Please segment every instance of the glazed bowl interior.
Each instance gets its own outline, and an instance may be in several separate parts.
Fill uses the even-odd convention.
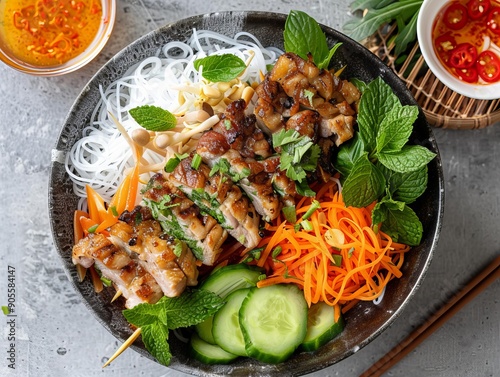
[[[110,37],[113,29],[116,15],[116,0],[101,0],[102,10],[101,20],[99,28],[93,40],[85,50],[77,56],[62,64],[50,65],[35,65],[24,61],[17,56],[11,49],[4,35],[5,30],[0,24],[0,61],[1,61],[17,71],[37,76],[56,76],[66,74],[74,71],[84,66],[94,59],[100,52],[106,44]]]
[[[73,213],[77,206],[78,199],[73,192],[72,185],[64,166],[64,156],[81,136],[82,129],[88,125],[93,110],[100,100],[99,85],[105,87],[125,73],[130,66],[142,59],[157,54],[159,48],[167,42],[175,40],[186,41],[194,29],[208,29],[231,36],[243,30],[256,35],[264,46],[275,46],[283,50],[283,33],[286,15],[260,12],[222,12],[188,18],[163,27],[134,42],[105,65],[90,81],[74,104],[62,128],[53,156],[49,193],[49,208],[54,241],[68,276],[84,302],[102,325],[118,339],[123,342],[132,332],[122,315],[123,301],[110,302],[114,293],[112,288],[96,295],[89,279],[79,284],[75,267],[70,259],[73,242]],[[439,236],[443,211],[443,181],[441,163],[436,142],[421,110],[410,143],[423,145],[439,155],[429,164],[429,178],[428,189],[413,207],[422,221],[424,233],[421,245],[410,251],[402,268],[403,277],[390,282],[382,302],[377,305],[371,302],[361,302],[345,314],[346,327],[342,334],[314,353],[298,353],[286,362],[275,365],[263,364],[251,359],[241,359],[229,365],[205,365],[189,357],[186,344],[171,336],[169,340],[173,356],[171,368],[190,374],[204,376],[227,374],[243,376],[254,375],[267,375],[286,376],[306,374],[329,366],[349,356],[372,341],[395,320],[419,286],[429,264]],[[346,66],[343,77],[360,79],[368,82],[380,76],[390,85],[403,104],[416,105],[415,101],[400,79],[376,57],[363,47],[337,31],[323,26],[330,46],[339,41],[345,46],[337,51],[332,65],[336,67]],[[151,358],[140,341],[132,347],[145,356]]]

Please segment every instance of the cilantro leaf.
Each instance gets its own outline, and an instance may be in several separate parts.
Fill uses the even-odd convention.
[[[291,10],[286,20],[284,34],[284,46],[286,52],[292,52],[304,59],[308,61],[308,55],[311,54],[313,61],[320,69],[327,68],[334,53],[341,44],[338,43],[329,49],[325,35],[318,23],[311,17],[301,11]]]
[[[213,82],[228,82],[238,77],[246,68],[245,62],[240,58],[232,54],[223,54],[221,55],[213,55],[200,59],[196,59],[194,62],[194,69],[199,70],[201,66],[203,66],[202,75],[206,80]]]
[[[385,190],[386,184],[384,176],[378,168],[368,160],[367,154],[366,153],[356,160],[351,172],[344,182],[343,189],[343,197],[346,206],[365,207],[381,196]]]
[[[408,145],[403,147],[400,151],[392,152],[384,152],[378,153],[378,159],[384,166],[394,171],[402,173],[410,172],[418,170],[429,163],[429,162],[437,155],[421,145]]]
[[[304,135],[300,135],[296,130],[285,130],[283,129],[278,132],[273,134],[272,139],[274,148],[281,148],[280,157],[280,169],[286,172],[286,176],[298,183],[302,183],[305,179],[307,175],[307,171],[313,171],[316,169],[319,157],[321,151],[319,146],[314,144],[310,138]],[[307,191],[302,185],[299,189]]]
[[[147,130],[159,132],[166,131],[175,127],[176,125],[176,118],[173,114],[168,111],[156,106],[144,105],[128,110],[133,119],[141,126]]]

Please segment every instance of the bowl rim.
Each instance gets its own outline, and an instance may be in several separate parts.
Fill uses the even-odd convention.
[[[96,57],[102,50],[107,43],[113,31],[116,18],[116,0],[101,0],[102,8],[102,20],[99,28],[93,40],[87,48],[81,53],[63,64],[47,66],[38,66],[24,62],[11,54],[9,50],[0,46],[0,60],[9,67],[20,72],[37,76],[48,77],[61,75],[76,71],[86,65]]]
[[[500,98],[500,82],[484,85],[481,84],[477,85],[466,83],[457,78],[445,69],[434,51],[432,39],[432,30],[436,16],[450,0],[424,0],[421,6],[417,20],[417,37],[421,51],[425,61],[435,76],[445,85],[457,93],[470,98],[482,100],[494,100]]]
[[[55,148],[52,152],[54,157],[51,166],[49,185],[49,214],[53,237],[59,256],[62,260],[66,274],[87,307],[104,328],[120,341],[126,340],[128,336],[123,336],[104,319],[108,313],[98,313],[89,301],[76,279],[75,269],[68,261],[67,254],[71,252],[58,235],[57,223],[61,221],[56,218],[53,208],[58,198],[54,194],[55,185],[59,184],[64,170],[64,163],[61,163],[63,150],[57,148],[68,148],[68,136],[66,128],[74,126],[72,122],[74,114],[91,91],[95,89],[95,80],[103,77],[107,79],[117,72],[111,65],[123,59],[128,64],[132,47],[151,42],[157,43],[163,32],[168,36],[177,25],[198,25],[202,20],[227,22],[232,20],[258,23],[263,28],[266,24],[275,29],[276,24],[285,22],[287,14],[257,11],[224,11],[197,15],[172,22],[152,31],[133,42],[119,52],[94,75],[76,99],[61,131]],[[429,210],[433,213],[432,224],[426,237],[425,253],[417,257],[422,268],[408,282],[408,293],[399,305],[381,325],[368,337],[363,339],[355,346],[333,359],[327,352],[312,354],[318,362],[311,366],[304,367],[297,363],[285,369],[285,363],[278,365],[263,364],[250,360],[246,365],[252,365],[256,374],[283,376],[300,375],[313,372],[330,366],[353,354],[371,342],[384,331],[398,318],[421,284],[429,266],[439,238],[444,210],[444,182],[440,155],[431,129],[420,108],[419,119],[429,136],[427,143],[438,154],[434,160],[437,202],[436,206]],[[394,90],[398,89],[402,91],[404,101],[417,106],[416,102],[402,80],[381,61],[362,45],[333,28],[320,24],[325,33],[332,38],[340,38],[357,46],[358,51],[364,58],[377,60],[376,74],[389,81]],[[218,376],[223,372],[241,376],[248,375],[248,371],[243,369],[244,365],[234,364],[226,366],[218,365],[218,370],[190,359],[191,365],[184,364],[186,360],[173,356],[170,368],[186,373],[202,376]],[[131,348],[148,358],[154,360],[141,344],[134,344]],[[360,303],[362,310],[369,310],[371,303]],[[302,361],[309,359],[311,354],[307,354],[307,358]],[[345,342],[342,338],[339,343]]]

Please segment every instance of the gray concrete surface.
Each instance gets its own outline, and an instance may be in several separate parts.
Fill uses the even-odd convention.
[[[102,371],[101,366],[117,347],[119,343],[104,330],[79,300],[62,269],[51,239],[47,206],[48,177],[51,152],[67,112],[83,86],[110,57],[135,39],[163,24],[195,14],[226,10],[266,10],[287,13],[291,8],[304,10],[324,24],[339,29],[348,16],[348,2],[282,0],[274,2],[264,0],[244,1],[221,1],[117,0],[117,23],[112,37],[100,56],[83,69],[63,77],[39,78],[23,75],[0,64],[0,305],[7,301],[8,266],[15,266],[16,302],[16,370],[9,369],[9,325],[5,317],[0,316],[0,376],[54,376],[84,377],[103,376],[130,377],[134,376],[179,377],[183,374],[161,366],[128,349],[111,367]],[[500,253],[500,150],[500,124],[476,131],[434,130],[442,156],[445,179],[446,199],[444,223],[438,248],[423,284],[410,304],[392,326],[374,341],[349,358],[327,369],[314,373],[313,376],[357,376],[394,346],[436,310],[473,276]],[[500,376],[500,282],[497,281],[386,374],[390,376],[421,377],[479,377]]]

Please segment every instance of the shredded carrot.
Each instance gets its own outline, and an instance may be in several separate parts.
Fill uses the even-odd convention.
[[[320,301],[333,305],[341,304],[348,309],[360,300],[370,301],[379,297],[390,280],[402,276],[401,269],[404,259],[404,253],[410,250],[409,246],[393,242],[389,236],[381,231],[376,232],[372,229],[371,218],[371,210],[374,204],[366,208],[346,207],[335,183],[329,182],[318,188],[316,198],[303,198],[297,204],[296,212],[299,219],[295,225],[280,218],[273,224],[267,224],[265,228],[273,232],[271,236],[263,238],[258,247],[264,247],[258,266],[271,266],[267,278],[256,283],[260,287],[282,283],[295,283],[302,289],[309,306]],[[311,208],[312,199],[319,201],[321,207],[313,212],[308,221],[311,226],[305,230],[301,225],[303,215]],[[279,255],[272,257],[277,247],[281,248]]]

